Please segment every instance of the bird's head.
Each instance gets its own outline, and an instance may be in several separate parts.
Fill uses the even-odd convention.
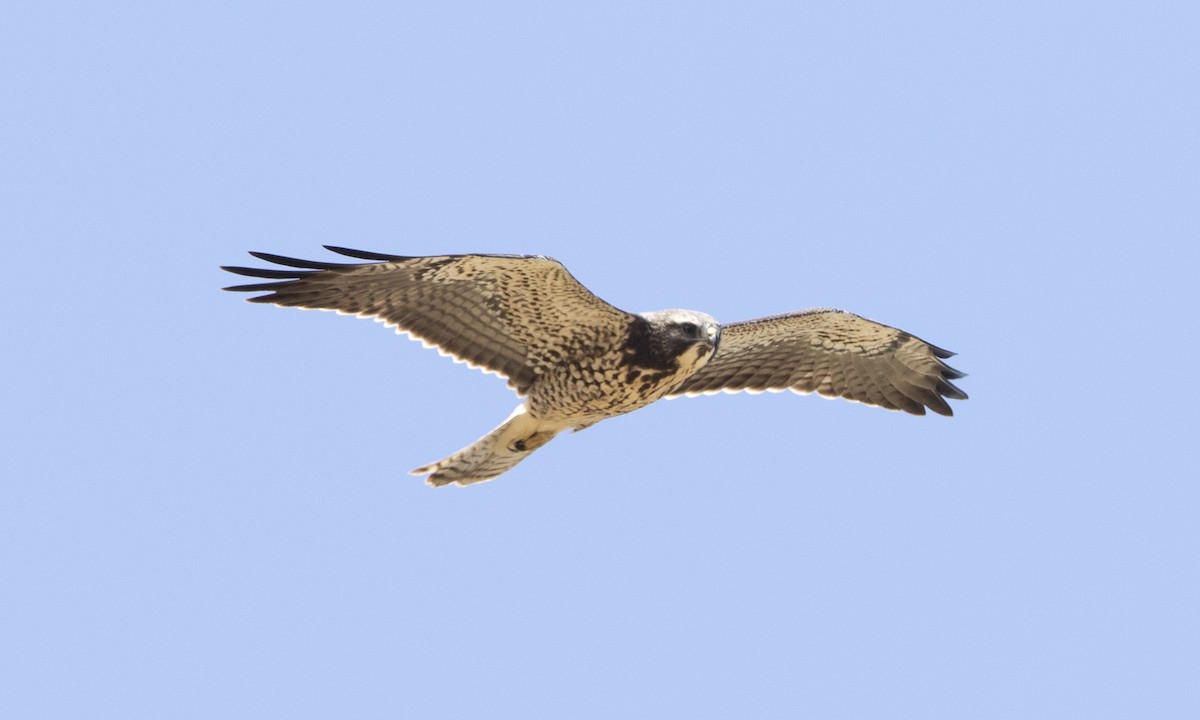
[[[651,312],[641,314],[648,321],[653,331],[653,335],[663,354],[676,358],[682,366],[693,366],[697,369],[709,360],[716,352],[720,342],[721,330],[720,324],[711,316],[701,312],[691,310],[674,309]]]

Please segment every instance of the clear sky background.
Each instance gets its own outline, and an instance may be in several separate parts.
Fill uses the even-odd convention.
[[[3,242],[0,431],[0,714],[7,718],[1200,718],[1200,483],[1196,467],[1197,274],[1200,270],[1200,9],[1196,2],[812,3],[239,3],[10,3],[0,23],[0,238]],[[501,252],[553,254],[599,295],[628,310],[693,307],[727,321],[828,304],[898,326],[954,351],[970,397],[951,418],[917,417],[796,394],[677,399],[559,438],[496,482],[436,490],[405,473],[474,441],[517,404],[502,380],[465,368],[367,321],[242,303],[217,265],[248,263],[247,249],[324,259],[323,243],[401,254]]]

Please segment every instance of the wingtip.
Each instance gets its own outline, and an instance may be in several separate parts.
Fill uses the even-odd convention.
[[[944,363],[940,363],[943,376],[949,379],[961,379],[967,377],[967,374]]]
[[[330,270],[349,266],[344,263],[335,263],[319,261],[312,261],[269,253],[257,251],[249,251],[250,255],[261,260],[283,266],[290,267],[313,270]]]
[[[340,246],[330,245],[322,245],[325,249],[341,255],[358,259],[385,262],[394,262],[406,260],[411,258],[400,256],[353,249]]]
[[[954,414],[953,408],[947,403],[943,402],[940,406],[931,406],[931,410],[936,413],[945,417],[952,417]]]
[[[938,383],[937,388],[938,392],[945,397],[956,400],[966,400],[970,397],[962,390],[953,383],[945,379]]]
[[[285,270],[261,268],[255,268],[240,266],[221,266],[222,270],[238,275],[251,277],[281,280],[295,280],[312,273],[299,270]]]
[[[930,344],[929,346],[937,358],[946,359],[956,356],[958,353]]]
[[[257,284],[244,284],[240,285],[236,285],[223,287],[220,290],[230,292],[248,292],[257,290]]]

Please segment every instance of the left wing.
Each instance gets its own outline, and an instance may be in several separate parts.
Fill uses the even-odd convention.
[[[967,399],[967,395],[950,381],[965,376],[941,361],[954,355],[903,331],[836,309],[816,309],[724,325],[717,354],[710,362],[669,394],[675,396],[744,391],[756,392],[789,390],[842,398],[923,416],[927,408],[946,416],[954,414],[945,399]]]

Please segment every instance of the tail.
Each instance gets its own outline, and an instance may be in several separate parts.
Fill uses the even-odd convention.
[[[431,474],[427,482],[435,487],[454,483],[464,485],[493,479],[515,466],[533,452],[548,442],[567,426],[542,421],[527,413],[526,408],[522,403],[506,421],[473,444],[442,460],[411,471],[413,475]]]

